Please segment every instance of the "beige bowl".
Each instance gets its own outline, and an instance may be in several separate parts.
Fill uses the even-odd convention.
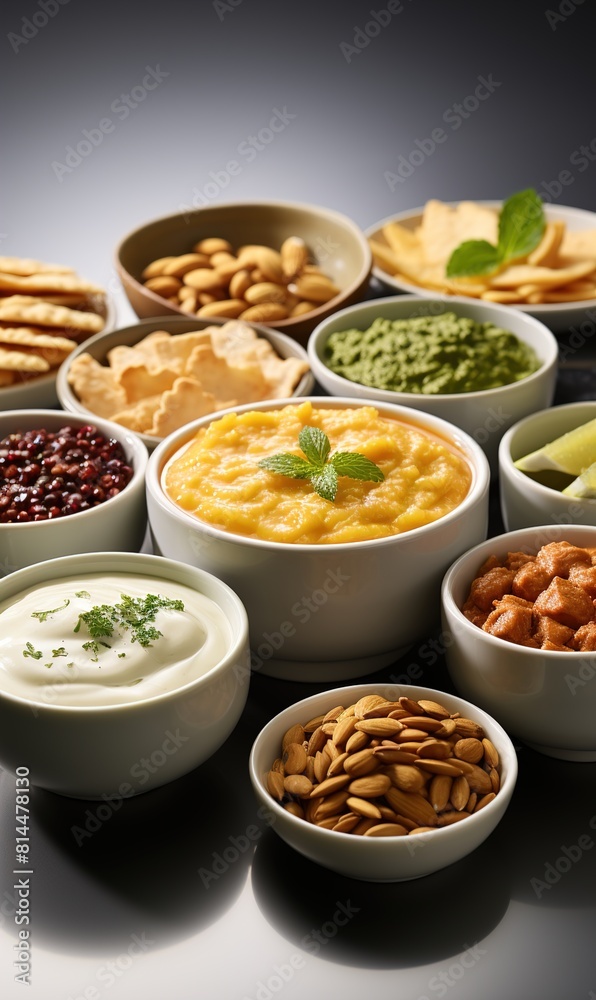
[[[210,326],[222,325],[230,321],[223,319],[207,319],[190,318],[186,316],[163,316],[127,327],[99,334],[77,347],[63,363],[58,372],[56,386],[60,403],[65,410],[84,415],[89,419],[94,419],[94,414],[82,404],[67,379],[72,361],[81,354],[87,352],[100,363],[107,363],[108,352],[117,345],[133,346],[152,332],[163,330],[173,335],[202,330]],[[249,324],[258,335],[267,339],[281,358],[297,358],[303,361],[308,361],[305,349],[293,339],[271,328],[254,324]],[[314,389],[314,378],[309,370],[303,375],[294,392],[294,396],[306,396]],[[147,434],[138,434],[150,452],[156,447],[161,438]]]
[[[218,204],[158,219],[141,226],[123,238],[116,250],[115,266],[129,301],[140,318],[170,314],[189,315],[143,286],[141,274],[147,263],[164,256],[182,254],[191,251],[194,244],[203,238],[217,236],[227,239],[235,248],[244,244],[262,244],[278,249],[288,236],[299,236],[306,242],[314,263],[341,289],[341,293],[304,316],[275,321],[271,325],[304,343],[318,322],[338,309],[362,298],[366,291],[372,266],[372,256],[365,235],[354,222],[342,214],[320,206],[280,201]]]

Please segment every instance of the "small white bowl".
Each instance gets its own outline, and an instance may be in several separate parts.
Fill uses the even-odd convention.
[[[472,480],[468,494],[457,508],[432,523],[398,534],[369,541],[323,544],[297,544],[268,541],[228,533],[200,520],[174,503],[163,490],[162,475],[167,462],[194,437],[198,430],[224,414],[205,417],[168,436],[151,455],[147,469],[148,515],[154,550],[168,557],[197,565],[226,581],[241,596],[249,615],[253,668],[271,676],[306,681],[342,681],[376,671],[390,662],[430,628],[434,619],[438,622],[440,581],[446,569],[457,556],[487,536],[489,469],[483,450],[467,435],[438,417],[382,402],[376,406],[382,415],[412,423],[454,443],[471,464]],[[315,406],[336,409],[369,406],[371,401],[336,397],[307,397]],[[304,400],[285,399],[240,407],[222,413],[271,410]]]
[[[0,410],[26,409],[32,407],[44,408],[57,407],[59,403],[57,389],[57,377],[59,369],[55,368],[47,374],[0,388]],[[112,297],[106,294],[96,310],[105,318],[104,328],[98,336],[108,333],[114,329],[116,321],[116,309]]]
[[[549,329],[536,319],[508,307],[459,297],[425,298],[415,295],[401,295],[367,301],[342,310],[320,323],[312,333],[307,349],[312,370],[317,382],[331,395],[354,396],[377,402],[387,402],[415,408],[449,421],[462,429],[481,445],[488,458],[492,473],[496,476],[498,448],[501,437],[511,424],[527,414],[548,406],[552,401],[556,386],[558,351],[557,341]],[[436,316],[450,311],[478,322],[490,322],[511,332],[535,350],[540,362],[538,370],[521,380],[493,389],[474,392],[428,395],[372,388],[349,380],[331,371],[325,362],[325,346],[330,335],[335,332],[355,328],[365,332],[379,316],[390,321],[417,316]]]
[[[62,407],[67,411],[86,415],[88,420],[95,420],[94,413],[82,404],[68,380],[70,368],[74,359],[86,352],[100,363],[107,364],[107,355],[112,348],[122,345],[132,347],[153,332],[164,330],[172,335],[188,333],[231,322],[229,320],[216,318],[205,319],[169,315],[143,321],[130,326],[98,334],[76,348],[59,368],[56,380],[57,393]],[[306,350],[295,340],[283,333],[266,326],[250,323],[250,327],[261,337],[267,339],[281,359],[292,358],[307,361]],[[293,396],[307,396],[314,388],[314,376],[307,370],[294,390]],[[148,434],[138,434],[150,453],[162,439]]]
[[[593,322],[596,315],[596,299],[575,302],[527,305],[505,305],[506,310],[517,309],[540,320],[554,333],[563,333],[575,324],[589,319]],[[544,204],[544,210],[547,221],[562,221],[570,231],[596,230],[596,213],[577,208],[551,204]],[[365,230],[367,238],[385,242],[382,232],[383,227],[390,222],[396,222],[410,230],[414,230],[421,223],[424,207],[418,207],[384,218]],[[378,266],[373,264],[373,274],[387,290],[417,294],[423,297],[435,298],[436,293],[431,290],[397,278]],[[500,209],[503,201],[486,200],[477,202],[487,208]],[[450,302],[451,296],[446,295],[445,300]],[[454,207],[458,202],[452,202]]]
[[[544,544],[564,540],[581,547],[596,547],[596,526],[542,524],[496,536],[476,546],[459,558],[447,572],[442,585],[443,630],[451,637],[445,653],[448,670],[458,692],[491,714],[509,733],[545,755],[573,761],[596,761],[596,659],[593,653],[551,651],[521,646],[491,635],[468,620],[460,610],[469,592],[470,586],[480,567],[491,554],[501,557],[518,550],[535,553]]]
[[[533,413],[511,427],[502,438],[499,449],[499,482],[501,513],[506,530],[510,531],[551,522],[558,525],[563,525],[575,523],[596,525],[596,499],[575,498],[542,484],[515,467],[515,461],[581,425],[596,418],[596,401],[585,401],[561,405]]]
[[[128,463],[134,469],[132,478],[119,494],[89,509],[47,521],[16,523],[0,523],[0,576],[40,561],[83,552],[94,552],[110,549],[114,551],[138,551],[143,544],[147,526],[145,494],[145,474],[148,457],[147,449],[138,436],[119,425],[102,419],[51,409],[27,409],[0,412],[0,439],[17,430],[23,431],[40,428],[55,431],[65,426],[81,427],[92,423],[105,437],[116,439],[121,445]]]
[[[502,818],[510,801],[517,778],[517,759],[513,745],[501,726],[486,713],[458,697],[441,691],[421,687],[386,685],[377,683],[351,686],[321,692],[292,705],[273,718],[260,732],[252,747],[249,763],[250,778],[257,798],[269,812],[273,830],[294,849],[316,863],[348,877],[370,881],[387,882],[408,880],[427,875],[456,862],[472,852],[490,835]],[[338,705],[348,706],[363,696],[374,692],[392,701],[404,695],[413,699],[424,698],[436,701],[450,710],[479,723],[499,753],[501,765],[501,787],[494,799],[477,813],[457,823],[426,833],[397,837],[366,837],[323,829],[291,814],[271,796],[266,787],[267,774],[279,752],[283,735],[293,724],[306,722]]]
[[[229,624],[225,654],[210,670],[185,685],[144,699],[101,706],[54,704],[51,692],[40,687],[39,696],[28,698],[8,693],[0,685],[0,766],[13,774],[25,766],[30,784],[70,797],[97,799],[116,796],[121,799],[156,788],[187,773],[209,758],[232,732],[244,708],[248,693],[248,628],[245,610],[239,598],[224,583],[197,569],[148,554],[105,552],[50,560],[19,571],[0,581],[0,603],[31,587],[92,573],[109,574],[122,572],[155,578],[157,590],[160,580],[187,586],[210,599],[222,610]]]

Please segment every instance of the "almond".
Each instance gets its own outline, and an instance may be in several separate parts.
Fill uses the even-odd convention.
[[[378,823],[364,832],[364,836],[374,837],[397,836],[402,836],[407,835],[408,831],[407,829],[399,824],[393,823]]]
[[[406,728],[416,729],[425,732],[435,733],[434,731],[441,729],[441,721],[425,716],[406,716],[400,720]]]
[[[252,284],[252,280],[249,271],[243,268],[239,268],[232,276],[229,283],[229,293],[232,298],[244,298],[246,291]]]
[[[246,310],[246,303],[241,299],[227,299],[203,305],[197,310],[197,316],[204,318],[218,317],[236,319]]]
[[[238,250],[238,259],[242,262],[242,266],[256,268],[262,273],[263,280],[275,282],[281,285],[284,281],[284,275],[280,253],[270,247],[263,245],[245,245]]]
[[[317,728],[312,731],[308,742],[307,751],[308,755],[314,756],[319,751],[323,750],[326,744],[327,740],[326,734],[322,730],[321,725],[318,725]],[[309,727],[304,727],[307,732]]]
[[[337,822],[333,829],[339,832],[350,833],[360,821],[361,817],[355,813],[349,812],[343,814]]]
[[[308,798],[312,792],[313,786],[312,782],[303,774],[288,774],[284,779],[284,788],[287,793],[293,795],[303,798]]]
[[[455,724],[457,733],[462,737],[472,737],[481,740],[484,736],[484,730],[480,725],[467,718],[455,718]]]
[[[270,281],[265,281],[252,284],[247,288],[244,294],[245,301],[252,305],[257,305],[270,302],[281,303],[285,303],[286,297],[286,290],[284,286]]]
[[[291,800],[284,804],[284,809],[292,814],[298,818],[303,819],[305,818],[305,813],[303,808],[300,803],[295,801],[296,800]]]
[[[181,280],[175,277],[164,275],[160,275],[148,279],[145,283],[145,287],[159,296],[166,297],[177,295],[178,291],[181,286]]]
[[[327,773],[328,778],[344,773],[344,761],[350,756],[346,751],[331,761]]]
[[[418,703],[425,713],[430,716],[440,720],[446,719],[450,717],[448,710],[443,706],[431,700],[424,699],[420,699]]]
[[[486,794],[479,799],[475,805],[474,812],[477,812],[494,800],[495,796],[495,792],[491,792]]]
[[[453,753],[458,759],[467,761],[469,763],[476,764],[484,757],[484,748],[481,741],[473,737],[468,737],[460,739],[456,742],[453,748]]]
[[[285,750],[289,744],[294,743],[302,744],[305,738],[305,729],[298,723],[290,727],[285,733],[282,739],[282,750]]]
[[[349,796],[346,791],[341,790],[322,798],[316,798],[314,802],[316,803],[313,815],[315,822],[337,813],[341,814],[343,808]],[[313,802],[312,797],[309,802]]]
[[[499,756],[497,751],[493,744],[487,737],[482,739],[482,744],[484,751],[484,757],[487,765],[492,768],[497,768],[499,763]]]
[[[442,812],[446,807],[449,801],[452,788],[453,780],[451,777],[444,775],[435,775],[430,782],[429,791],[429,801],[436,813]]]
[[[207,255],[198,253],[188,253],[177,256],[166,263],[161,273],[165,275],[171,275],[179,278],[189,271],[195,269],[209,265],[209,258]]]
[[[312,312],[317,306],[317,304],[306,300],[301,300],[290,308],[290,317],[293,318]]]
[[[230,242],[225,239],[217,237],[209,237],[201,239],[193,248],[194,252],[204,254],[210,256],[218,252],[225,251],[229,253],[233,253],[233,248]]]
[[[440,774],[452,777],[458,777],[462,774],[462,770],[457,764],[442,760],[422,759],[417,762],[416,766],[425,771],[435,774]]]
[[[470,788],[467,780],[465,776],[461,775],[453,780],[450,797],[453,808],[457,811],[465,809],[470,797]]]
[[[286,775],[293,774],[300,774],[305,770],[307,759],[307,752],[303,745],[295,742],[287,745],[282,755]]]
[[[355,730],[357,720],[355,716],[346,716],[337,722],[337,724],[332,735],[332,743],[339,745],[344,745]]]
[[[141,273],[141,277],[143,281],[161,275],[165,274],[165,268],[178,258],[174,256],[166,256],[157,259],[148,264]]]
[[[255,322],[270,323],[288,318],[288,310],[279,303],[270,302],[257,305],[250,306],[241,313],[239,316],[247,322]]]
[[[346,749],[350,754],[358,752],[368,746],[370,741],[370,737],[366,733],[355,731],[349,738],[346,744]]]
[[[388,775],[380,773],[373,773],[373,774],[355,779],[348,785],[348,791],[353,795],[367,799],[382,796],[391,785],[391,780]]]
[[[331,280],[325,276],[316,274],[307,274],[303,273],[292,283],[287,286],[289,290],[300,297],[318,303],[325,303],[333,298],[340,293],[340,289]]]
[[[362,720],[369,711],[377,706],[387,704],[387,700],[381,696],[376,694],[372,694],[364,696],[357,701],[354,706],[354,715],[358,720]]]
[[[473,769],[471,772],[467,771],[466,776],[470,789],[481,795],[485,795],[493,790],[491,779],[488,773],[476,765],[470,765]]]
[[[431,740],[423,742],[419,749],[419,757],[426,759],[445,759],[451,756],[451,748],[447,742],[436,740]]]
[[[471,814],[466,811],[449,811],[441,814],[438,818],[438,823],[439,827],[447,826],[469,817]]]
[[[418,793],[405,792],[391,785],[385,794],[385,798],[388,803],[396,812],[412,820],[418,825],[437,826],[437,815],[429,802],[423,796]]]
[[[371,718],[369,719],[361,719],[355,724],[355,729],[361,732],[367,733],[368,735],[385,737],[392,736],[402,731],[403,727],[399,720],[384,718]]]
[[[349,784],[351,780],[351,776],[347,774],[336,775],[336,776],[324,779],[320,784],[314,786],[310,794],[310,798],[318,798],[330,795],[342,789]]]
[[[357,796],[351,796],[346,799],[346,805],[351,811],[360,815],[366,818],[377,819],[382,819],[381,813],[376,805],[368,800]]]
[[[415,716],[424,714],[419,703],[406,696],[400,696],[398,700],[400,706],[410,714]]]
[[[283,798],[285,793],[284,782],[284,777],[278,770],[270,770],[267,776],[267,789],[272,796],[280,802]]]
[[[304,240],[299,237],[294,236],[290,236],[281,244],[280,253],[282,270],[285,278],[291,281],[295,277],[300,274],[308,259],[308,252]]]
[[[406,764],[394,763],[385,768],[385,773],[389,778],[391,783],[404,791],[419,791],[425,785],[425,777],[419,768]]]
[[[182,280],[187,285],[199,291],[205,292],[209,292],[215,289],[222,289],[224,285],[224,280],[217,271],[207,267],[208,268],[196,268],[185,273]]]
[[[379,766],[379,762],[374,758],[374,749],[368,747],[351,755],[344,762],[344,770],[350,775],[354,777],[362,776],[374,770]]]

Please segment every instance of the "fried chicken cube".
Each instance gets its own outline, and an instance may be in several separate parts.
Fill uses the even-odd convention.
[[[505,594],[510,593],[513,580],[515,575],[513,571],[497,566],[490,569],[483,575],[473,581],[467,603],[471,602],[484,611],[488,612],[492,609],[494,602],[500,600]]]
[[[488,615],[488,611],[483,611],[471,602],[466,602],[462,608],[462,612],[467,619],[475,625],[482,629]]]
[[[516,572],[523,566],[529,563],[534,563],[536,560],[536,556],[532,554],[526,553],[519,551],[509,552],[504,564],[506,568],[510,569]]]
[[[570,568],[568,578],[569,580],[584,590],[592,600],[596,599],[596,565],[573,564]]]
[[[523,563],[517,571],[513,580],[512,587],[512,593],[529,601],[534,602],[542,591],[548,587],[551,578],[541,566],[535,561]]]
[[[537,615],[545,615],[575,630],[595,618],[596,610],[592,601],[586,593],[580,587],[566,579],[556,576],[533,604]]]
[[[573,640],[570,644],[573,649],[580,651],[596,651],[596,621],[592,621],[580,626],[575,633]]]
[[[502,599],[496,602],[494,609],[488,616],[483,626],[483,630],[493,635],[516,644],[536,648],[540,645],[532,635],[533,629],[533,607],[532,603],[509,594]]]
[[[587,550],[576,546],[566,541],[548,543],[540,549],[537,555],[537,562],[551,578],[557,577],[567,579],[572,565],[579,564],[587,566],[591,565],[591,557]]]
[[[537,622],[535,614],[534,631],[534,637],[538,642],[542,649],[548,649],[571,650],[571,641],[575,634],[574,629],[562,624],[554,619],[544,615],[537,616]]]

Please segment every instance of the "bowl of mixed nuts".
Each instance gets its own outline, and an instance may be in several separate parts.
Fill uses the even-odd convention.
[[[513,744],[499,724],[481,709],[457,696],[429,688],[378,684],[354,685],[325,691],[287,707],[264,727],[253,744],[249,765],[251,781],[258,800],[271,811],[273,830],[295,850],[321,865],[346,876],[371,881],[400,881],[424,876],[462,859],[482,843],[502,819],[510,801],[517,779],[517,759]]]
[[[372,267],[372,255],[363,232],[351,219],[333,210],[315,205],[278,201],[217,204],[157,219],[139,227],[123,238],[116,250],[115,265],[127,297],[140,319],[169,314],[193,315],[202,319],[221,318],[271,325],[304,343],[315,326],[333,312],[364,297]]]

